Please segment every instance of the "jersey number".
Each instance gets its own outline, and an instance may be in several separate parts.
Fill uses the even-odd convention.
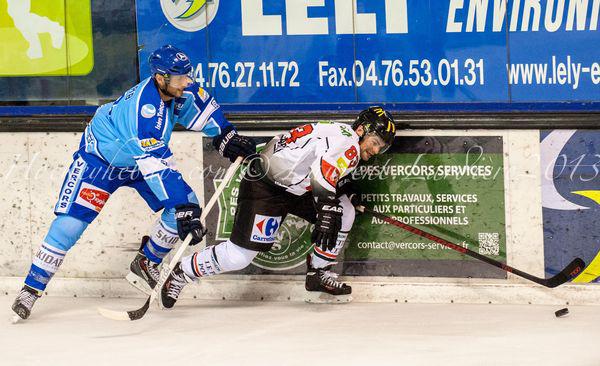
[[[298,138],[301,138],[308,135],[313,132],[313,126],[309,124],[301,126],[300,126],[290,131],[290,137],[285,140],[285,144],[295,143]]]

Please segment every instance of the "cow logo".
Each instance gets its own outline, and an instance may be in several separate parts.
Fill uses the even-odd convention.
[[[271,243],[275,242],[276,235],[278,230],[281,223],[281,216],[274,217],[270,216],[258,215],[258,213],[255,217],[252,231],[251,235],[250,240],[254,242]]]
[[[218,11],[219,4],[219,0],[161,0],[160,2],[163,13],[169,22],[176,28],[186,32],[195,32],[203,29],[209,25],[214,19]]]
[[[141,115],[145,118],[151,118],[155,116],[156,114],[156,108],[154,105],[150,104],[145,104],[141,109]]]

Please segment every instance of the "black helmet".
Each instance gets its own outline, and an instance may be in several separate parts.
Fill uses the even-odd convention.
[[[365,132],[361,138],[361,139],[370,134],[375,134],[382,138],[386,145],[382,152],[385,152],[393,143],[396,131],[396,128],[394,120],[390,113],[389,113],[379,106],[373,106],[361,112],[351,127],[355,130],[360,126],[363,126]]]

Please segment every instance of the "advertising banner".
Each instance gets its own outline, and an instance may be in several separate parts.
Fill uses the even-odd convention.
[[[575,257],[581,257],[589,266],[573,282],[596,282],[600,274],[600,229],[597,224],[600,213],[600,190],[598,185],[600,170],[600,131],[554,130],[552,131],[543,131],[541,135],[542,191],[545,267],[547,275],[554,275]]]
[[[0,12],[0,24],[4,24],[0,29],[0,33],[2,37],[3,50],[0,54],[0,76],[40,76],[53,75],[57,76],[76,75],[87,75],[92,69],[94,63],[92,37],[92,21],[90,1],[76,1],[54,0],[39,2],[28,0],[0,0],[0,9],[7,9]]]
[[[196,66],[196,80],[232,112],[246,104],[265,110],[305,110],[329,106],[333,109],[351,108],[354,104],[386,103],[401,111],[403,103],[431,104],[450,103],[484,103],[600,101],[600,49],[589,46],[600,43],[598,20],[600,1],[554,0],[529,1],[511,0],[327,0],[237,0],[225,2],[217,0],[160,0],[160,10],[156,1],[142,0],[137,2],[139,44],[143,47],[140,53],[140,77],[148,76],[147,58],[150,52],[163,44],[172,43],[186,51]]]
[[[361,189],[363,201],[366,206],[426,231],[500,261],[506,261],[503,142],[501,137],[471,137],[398,137],[394,144],[386,154],[358,167],[352,175]],[[362,276],[417,276],[495,278],[505,278],[505,272],[460,254],[443,246],[384,223],[367,215],[358,215],[341,257],[343,274]],[[265,273],[303,274],[306,255],[311,251],[310,234],[313,226],[299,218],[289,216],[283,222],[273,249],[269,252],[259,254],[250,267],[243,271],[248,274]],[[219,215],[211,215],[207,221],[209,232],[208,243],[222,241],[228,239],[233,223],[239,184],[243,176],[241,171],[236,180],[232,181],[219,202]],[[205,170],[205,197],[209,197],[214,191],[227,164],[209,144],[205,144],[204,152]]]
[[[0,54],[0,103],[25,105],[29,102],[42,102],[37,104],[55,104],[94,105],[115,99],[126,90],[136,84],[138,79],[135,17],[134,0],[102,1],[78,0],[0,0],[0,34],[2,38],[2,50]],[[62,112],[43,111],[42,114]]]

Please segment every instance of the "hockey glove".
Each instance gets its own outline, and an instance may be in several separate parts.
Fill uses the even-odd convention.
[[[192,239],[189,245],[195,245],[200,242],[207,231],[202,224],[200,220],[201,213],[201,209],[198,204],[188,203],[189,204],[179,205],[175,207],[176,211],[175,216],[177,223],[178,234],[181,240],[184,240],[188,234],[192,234]]]
[[[343,211],[342,207],[337,199],[333,200],[325,200],[321,199],[317,201],[316,205],[317,212],[315,226],[312,233],[311,239],[314,244],[324,250],[331,250],[335,248],[337,240],[338,234],[341,228],[341,222]]]
[[[214,138],[213,141],[213,145],[218,151],[220,155],[226,158],[229,158],[231,162],[234,162],[238,156],[246,157],[253,154],[256,154],[256,142],[252,139],[246,136],[239,135],[235,129],[231,125],[223,131],[221,135]]]
[[[338,181],[337,186],[336,192],[336,196],[339,197],[343,195],[347,195],[351,202],[354,207],[356,207],[362,204],[361,192],[356,182],[351,179],[350,175],[346,175]]]

